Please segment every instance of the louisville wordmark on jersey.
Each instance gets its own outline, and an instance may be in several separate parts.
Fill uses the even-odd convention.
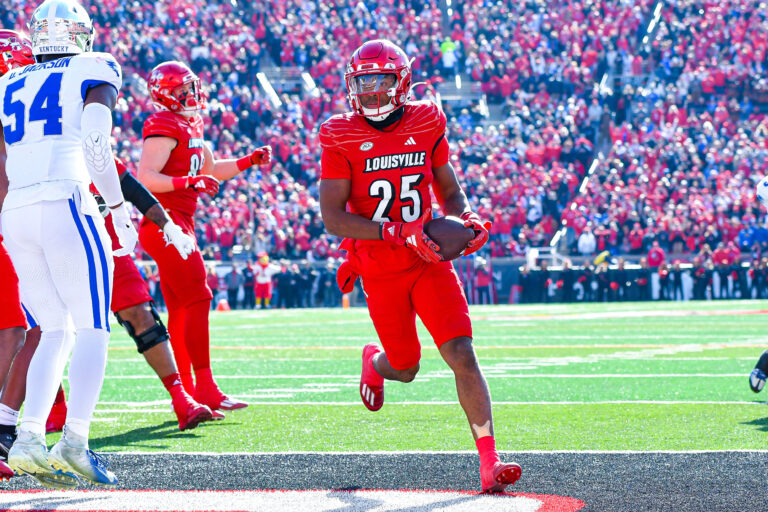
[[[432,168],[444,165],[448,162],[448,145],[445,138],[446,120],[445,114],[432,102],[420,101],[407,103],[402,118],[389,130],[379,130],[372,127],[362,116],[351,113],[333,116],[322,125],[320,131],[320,141],[323,148],[322,157],[322,179],[351,179],[349,204],[351,212],[378,222],[396,221],[411,222],[419,219],[430,204],[431,198],[429,187],[433,180]]]

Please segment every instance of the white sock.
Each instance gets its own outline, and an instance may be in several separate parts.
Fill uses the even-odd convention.
[[[64,330],[58,331],[43,332],[37,349],[31,360],[27,375],[25,404],[20,429],[28,431],[41,436],[45,436],[45,424],[54,401],[61,378],[61,371],[63,367],[61,359],[66,358],[64,341],[66,334]]]
[[[109,333],[102,329],[78,329],[75,335],[75,343],[69,367],[69,382],[70,392],[66,424],[69,430],[78,435],[88,438],[89,427],[99,396],[103,382],[107,357],[107,347],[109,339]]]
[[[0,404],[0,425],[12,426],[16,426],[19,416],[19,411],[12,409],[4,404]]]

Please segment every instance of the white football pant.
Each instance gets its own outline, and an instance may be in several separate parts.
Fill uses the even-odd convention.
[[[69,350],[64,342],[70,319],[75,328],[75,339],[70,366],[70,390],[67,429],[88,437],[88,429],[103,382],[109,334],[109,311],[114,266],[110,240],[102,217],[83,214],[80,195],[77,191],[70,199],[40,202],[3,212],[2,221],[5,243],[19,278],[22,299],[40,325],[42,332],[40,344],[31,362],[27,378],[27,393],[21,429],[43,435],[46,420],[55,397]]]

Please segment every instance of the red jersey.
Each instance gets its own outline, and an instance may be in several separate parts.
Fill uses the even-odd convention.
[[[321,125],[319,139],[323,149],[321,160],[321,179],[348,179],[352,182],[348,204],[350,212],[378,222],[411,222],[419,219],[431,204],[430,184],[433,180],[432,168],[445,165],[449,158],[449,148],[445,137],[446,115],[431,101],[418,101],[405,104],[402,118],[395,124],[383,130],[374,129],[362,116],[352,113],[335,115]],[[377,240],[355,241],[355,248],[367,247],[377,251],[377,266],[382,270],[396,271],[409,268],[420,259],[411,249]],[[395,252],[385,256],[383,252]]]
[[[153,136],[170,137],[177,141],[176,147],[171,151],[168,161],[160,172],[165,175],[173,177],[196,176],[202,168],[204,160],[204,123],[202,117],[198,114],[187,117],[167,111],[159,111],[149,116],[143,125],[143,139]],[[171,210],[191,219],[195,212],[197,205],[198,191],[189,189],[154,194],[165,209]]]

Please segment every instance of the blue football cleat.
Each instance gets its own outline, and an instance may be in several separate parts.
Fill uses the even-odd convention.
[[[760,392],[763,388],[765,384],[768,377],[765,372],[758,368],[754,368],[751,373],[749,377],[749,382],[751,390],[756,393]]]
[[[61,440],[52,447],[48,456],[48,462],[54,468],[67,473],[72,473],[89,482],[96,485],[114,487],[119,482],[113,472],[109,470],[107,461],[101,456],[87,448],[87,439],[68,431],[65,426]]]

